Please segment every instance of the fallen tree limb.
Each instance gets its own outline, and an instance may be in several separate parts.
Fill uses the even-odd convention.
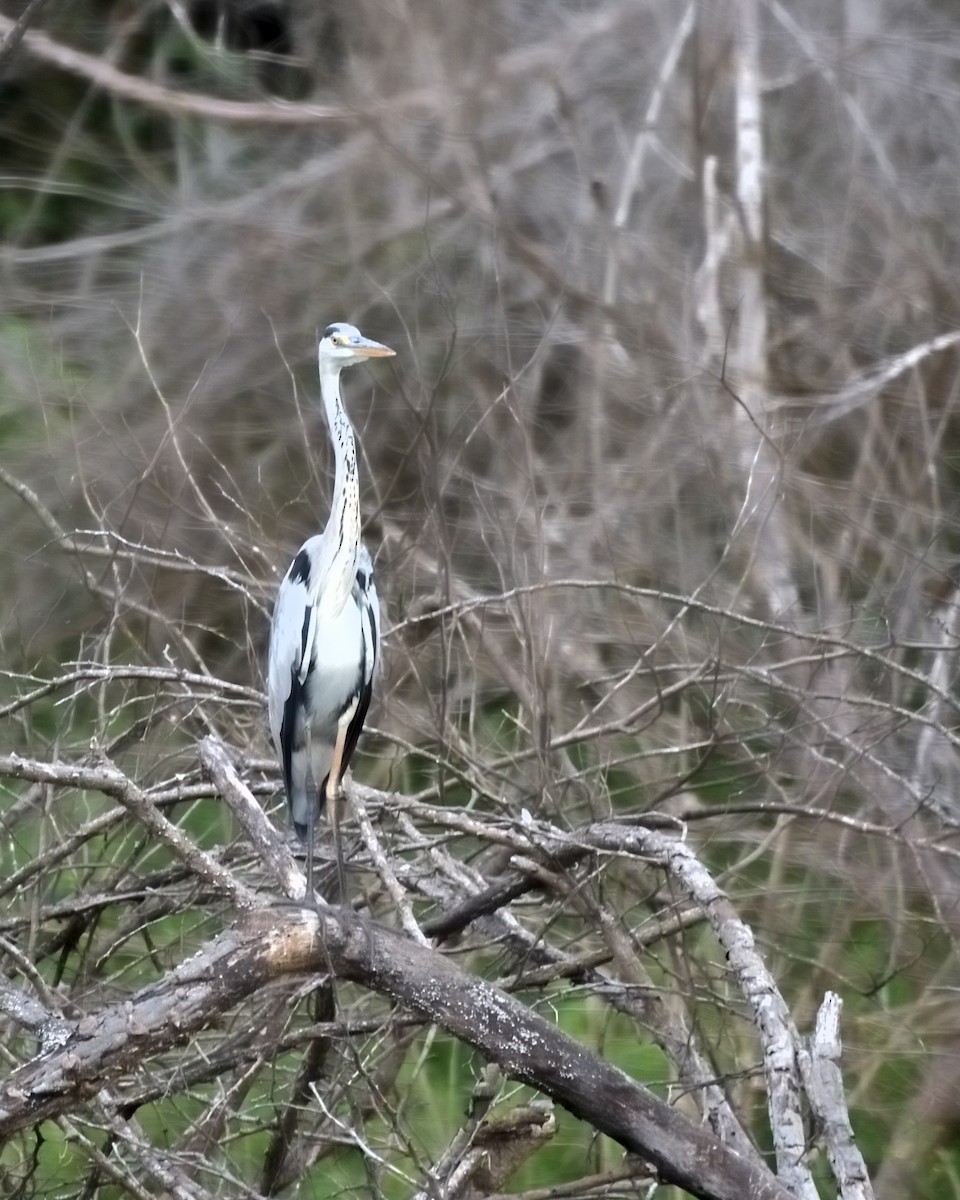
[[[492,985],[462,970],[438,952],[341,909],[311,910],[277,907],[253,911],[158,983],[123,1002],[79,1021],[65,1044],[18,1069],[0,1087],[0,1140],[70,1109],[79,1100],[94,1096],[142,1063],[145,1055],[158,1053],[218,1019],[227,1010],[269,982],[292,975],[326,971],[369,988],[422,1014],[499,1064],[511,1077],[533,1086],[655,1166],[663,1178],[706,1200],[786,1200],[788,1193],[764,1167],[740,1157],[625,1074]]]

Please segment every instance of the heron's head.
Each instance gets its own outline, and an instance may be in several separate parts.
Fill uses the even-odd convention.
[[[357,328],[347,323],[334,323],[327,327],[320,340],[318,353],[320,370],[331,369],[338,370],[342,368],[358,364],[370,358],[394,356],[396,352],[386,346],[363,336]]]

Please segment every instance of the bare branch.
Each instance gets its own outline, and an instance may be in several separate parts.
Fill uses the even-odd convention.
[[[170,977],[118,1006],[82,1020],[64,1047],[12,1073],[0,1086],[0,1139],[52,1116],[134,1069],[148,1049],[153,1054],[213,1020],[271,980],[332,968],[340,978],[364,985],[427,1017],[498,1063],[508,1075],[540,1090],[656,1166],[663,1178],[706,1200],[786,1200],[789,1194],[762,1168],[737,1156],[616,1068],[602,1060],[512,998],[467,973],[439,953],[337,909],[323,912],[259,910],[171,973]]]
[[[303,900],[306,890],[306,879],[297,866],[289,849],[265,816],[261,807],[246,785],[240,778],[224,745],[212,735],[200,741],[199,756],[205,770],[227,803],[239,819],[255,848],[286,896],[293,900]]]
[[[0,755],[0,775],[32,780],[75,789],[97,791],[114,798],[149,831],[175,853],[194,874],[241,909],[255,907],[257,903],[255,894],[215,861],[212,857],[196,847],[186,835],[159,812],[154,803],[119,770],[106,760],[96,766],[62,763],[44,763],[15,755]]]
[[[796,1059],[801,1042],[788,1008],[774,980],[755,947],[753,935],[702,864],[683,842],[651,830],[629,830],[601,825],[586,832],[586,840],[592,845],[621,850],[629,847],[657,862],[700,904],[725,951],[725,955],[753,1011],[754,1023],[761,1040],[768,1091],[769,1113],[781,1177],[788,1181],[791,1194],[816,1200],[817,1192],[803,1162],[805,1145],[799,1070]]]
[[[12,55],[23,38],[29,26],[38,15],[46,0],[29,0],[15,22],[11,22],[3,39],[0,43],[0,69],[4,61]]]
[[[873,1193],[865,1163],[856,1144],[847,1109],[843,1080],[840,1068],[841,1046],[839,1027],[842,1002],[838,994],[827,992],[817,1014],[815,1031],[807,1045],[801,1048],[798,1059],[808,1097],[826,1142],[830,1162],[843,1200],[873,1200]]]

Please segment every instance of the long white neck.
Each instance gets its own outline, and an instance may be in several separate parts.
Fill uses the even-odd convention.
[[[361,535],[358,470],[354,434],[341,399],[339,385],[340,368],[321,368],[320,381],[322,399],[335,454],[335,479],[333,500],[325,533],[333,552],[325,578],[317,581],[320,588],[319,607],[324,616],[338,617],[354,585]]]

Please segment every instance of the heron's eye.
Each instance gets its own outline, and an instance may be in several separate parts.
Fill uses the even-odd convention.
[[[344,339],[339,335],[333,335],[331,338],[332,343],[335,345],[340,345]]]

